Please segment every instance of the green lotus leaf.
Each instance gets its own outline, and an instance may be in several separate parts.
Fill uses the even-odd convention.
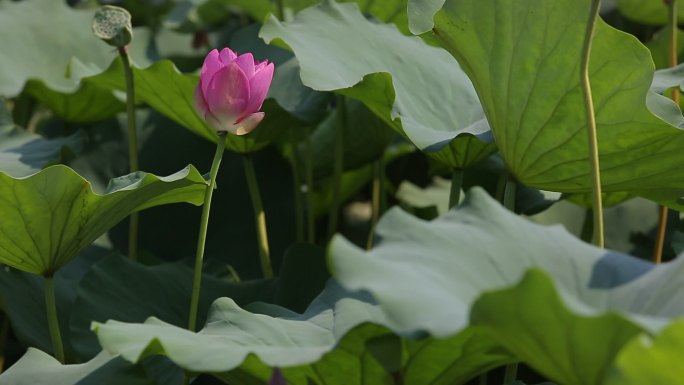
[[[670,324],[655,336],[644,334],[634,337],[620,353],[617,358],[613,367],[607,376],[606,385],[668,384],[677,384],[684,375],[684,370],[679,364],[684,356],[684,321],[678,320]]]
[[[142,172],[137,172],[112,180],[104,195],[94,193],[88,181],[66,166],[56,165],[24,178],[14,178],[0,172],[0,210],[3,214],[3,220],[0,226],[0,262],[12,267],[35,274],[52,274],[71,260],[82,250],[129,214],[149,207],[176,202],[186,202],[198,205],[202,203],[206,182],[194,167],[190,166],[170,176],[160,177]]]
[[[397,333],[427,332],[435,337],[449,337],[474,327],[483,327],[486,335],[515,357],[560,383],[577,384],[599,384],[605,369],[628,340],[641,332],[656,333],[669,321],[684,314],[684,303],[672,300],[682,289],[683,259],[657,266],[638,259],[585,244],[559,227],[544,227],[529,222],[507,211],[480,189],[472,189],[460,207],[431,222],[420,220],[396,208],[385,214],[377,228],[377,246],[370,251],[361,250],[338,235],[332,242],[330,256],[334,275],[347,289],[368,291],[376,300],[387,318],[386,325]],[[507,295],[492,297],[482,293],[516,285]],[[527,278],[520,282],[529,269],[542,270],[527,274]],[[584,322],[587,316],[599,317]]]
[[[519,360],[528,364],[548,378],[563,384],[574,385],[602,385],[605,372],[620,351],[631,339],[642,331],[638,325],[621,315],[611,312],[595,314],[587,309],[583,311],[570,311],[553,286],[551,279],[541,271],[533,269],[527,273],[515,288],[484,294],[475,304],[470,315],[471,323],[482,327],[490,333],[490,337],[514,354]]]
[[[32,96],[50,108],[56,115],[70,122],[90,122],[106,118],[124,110],[125,106],[111,91],[96,84],[83,79],[101,73],[117,53],[92,34],[89,27],[95,14],[94,10],[75,9],[63,2],[46,0],[32,0],[22,2],[1,2],[0,7],[0,50],[13,53],[0,57],[0,95],[14,97],[23,92]],[[130,53],[134,61],[140,65],[150,64],[147,58],[150,35],[149,28],[135,28],[137,39],[130,47]]]
[[[539,189],[572,193],[590,191],[587,133],[578,71],[583,35],[588,16],[589,1],[558,0],[551,6],[542,0],[518,2],[448,0],[435,17],[434,37],[455,57],[472,80],[481,100],[498,146],[510,172],[523,183]],[[602,185],[605,192],[627,191],[639,194],[667,190],[671,198],[684,196],[684,172],[680,166],[684,160],[684,131],[664,121],[682,123],[682,119],[670,114],[656,116],[648,109],[671,111],[672,103],[661,98],[647,98],[654,68],[649,51],[634,38],[599,21],[592,47],[590,74],[597,121]]]
[[[264,304],[259,307],[260,312],[268,311],[273,315],[255,314],[241,308],[230,298],[219,298],[212,306],[206,325],[200,332],[194,333],[166,323],[152,317],[142,324],[132,324],[115,321],[92,324],[101,345],[110,352],[115,352],[131,362],[137,362],[149,355],[164,354],[181,367],[196,372],[223,373],[230,378],[230,371],[240,367],[248,355],[255,354],[264,365],[286,367],[315,362],[334,347],[337,340],[350,330],[364,321],[374,320],[376,311],[372,305],[361,299],[345,298],[346,292],[333,284],[309,308],[306,312],[300,315],[284,309]],[[258,371],[256,375],[271,374]],[[275,313],[283,318],[274,318]],[[198,350],[207,353],[198,355]]]
[[[266,384],[274,366],[282,368],[289,385],[353,385],[390,383],[397,370],[403,373],[407,384],[450,384],[462,382],[481,372],[512,361],[511,355],[498,347],[495,341],[483,337],[482,331],[472,328],[456,336],[444,339],[425,338],[421,339],[401,338],[382,325],[383,317],[377,317],[377,308],[366,295],[347,293],[332,281],[304,314],[298,314],[269,304],[253,304],[248,307],[251,313],[238,307],[228,298],[219,299],[214,304],[205,328],[196,334],[152,318],[140,325],[111,321],[93,326],[101,343],[108,351],[119,353],[128,360],[137,362],[152,355],[164,355],[183,368],[195,372],[211,373],[229,383],[252,384]],[[203,358],[198,360],[198,351]]]
[[[64,75],[69,66],[73,57],[77,57],[80,63],[84,63],[79,69],[82,76],[96,74],[111,61],[112,49],[88,31],[95,10],[79,10],[69,7],[66,3],[47,0],[31,0],[22,2],[0,2],[0,50],[7,53],[0,58],[0,68],[4,68],[0,75],[0,95],[14,97],[20,93],[28,79],[39,79],[50,89],[66,93],[75,91],[79,85],[74,79]]]
[[[0,302],[2,306],[2,311],[8,316],[13,334],[23,346],[29,346],[53,354],[53,348],[47,322],[44,287],[44,279],[36,275],[15,269],[5,267],[0,273]],[[77,289],[81,280],[93,264],[108,255],[115,254],[117,258],[123,258],[120,254],[95,246],[89,246],[55,275],[55,290],[58,315],[62,335],[65,353],[67,357],[76,357],[69,336],[69,326],[67,322],[74,307]]]
[[[0,383],[4,384],[21,385],[114,385],[122,384],[133,385],[173,385],[173,381],[165,381],[158,377],[155,377],[152,371],[147,370],[148,367],[161,368],[169,373],[174,371],[169,364],[159,360],[141,365],[134,365],[129,363],[121,358],[102,352],[88,362],[77,364],[62,364],[51,356],[37,349],[29,348],[25,354],[5,372],[0,375]],[[177,377],[180,378],[180,373],[176,372]]]
[[[82,148],[84,136],[80,131],[69,136],[52,139],[47,139],[41,136],[17,127],[6,126],[0,128],[0,170],[10,175],[17,177],[27,176],[36,172],[48,165],[59,161],[66,150],[77,154]]]
[[[332,1],[326,1],[298,13],[292,22],[283,23],[271,17],[262,28],[260,36],[269,42],[282,41],[292,49],[300,64],[302,83],[315,90],[334,91],[362,101],[372,111],[404,135],[420,149],[457,168],[468,166],[451,153],[467,151],[468,146],[449,146],[454,139],[465,134],[484,136],[479,146],[485,147],[489,155],[495,148],[485,137],[489,129],[479,102],[469,79],[460,69],[457,62],[442,50],[428,45],[416,38],[405,36],[393,26],[374,23],[364,18],[356,4],[339,4]],[[444,101],[449,101],[450,106],[445,107]]]
[[[667,23],[668,19],[668,8],[662,1],[656,0],[618,0],[617,3],[619,11],[627,18],[640,23],[656,25],[663,25]],[[679,21],[684,20],[684,7],[680,4],[677,5],[677,14]]]

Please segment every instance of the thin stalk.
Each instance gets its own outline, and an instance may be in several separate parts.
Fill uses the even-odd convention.
[[[593,36],[600,6],[600,0],[592,0],[591,7],[585,33],[580,66],[580,75],[583,94],[585,103],[585,107],[589,145],[589,154],[591,169],[594,218],[594,234],[593,239],[595,244],[599,247],[604,248],[604,231],[602,199],[597,130],[596,120],[589,75],[589,65],[592,41]]]
[[[653,262],[657,264],[662,263],[662,256],[665,240],[666,231],[667,227],[668,213],[668,208],[664,206],[660,206],[659,214],[659,218],[657,231],[653,254]]]
[[[293,192],[295,208],[296,238],[297,242],[304,242],[305,237],[304,232],[305,232],[304,225],[304,209],[302,189],[301,163],[296,140],[293,139],[291,143],[292,147],[292,155],[291,164],[293,176]]]
[[[505,191],[505,187],[508,179],[508,172],[502,172],[498,178],[495,195],[495,199],[503,204],[504,195]]]
[[[677,0],[665,0],[668,10],[670,30],[669,47],[669,63],[670,67],[675,67],[678,63],[677,49],[678,45],[677,40],[678,27],[677,18]],[[659,222],[656,234],[656,239],[653,254],[653,261],[661,264],[667,226],[668,208],[664,206],[660,206],[659,217]],[[672,90],[671,99],[679,106],[680,95],[679,88],[677,87]]]
[[[8,335],[9,335],[9,329],[10,325],[9,318],[8,314],[4,313],[3,316],[2,323],[0,327],[0,373],[4,372],[6,354],[5,354]]]
[[[336,131],[334,146],[334,160],[333,183],[333,205],[330,213],[328,227],[328,239],[332,238],[337,230],[338,222],[338,218],[341,202],[341,184],[344,162],[344,130],[346,126],[346,106],[344,96],[338,95],[337,100],[337,112],[338,124]]]
[[[61,364],[65,363],[65,356],[58,319],[54,286],[54,277],[50,275],[44,277],[44,290],[48,325],[53,347],[55,357]]]
[[[263,278],[273,278],[273,273],[270,256],[267,232],[265,214],[262,203],[257,180],[252,157],[248,154],[243,154],[243,162],[245,173],[252,202],[257,233],[261,269]]]
[[[129,164],[129,170],[131,173],[139,170],[138,146],[135,111],[135,98],[134,79],[128,53],[126,47],[119,47],[118,51],[123,63],[123,69],[125,77],[126,89],[127,116],[128,136]],[[128,256],[133,260],[137,259],[138,247],[138,238],[139,214],[136,212],[130,215],[129,224],[129,233]]]
[[[382,157],[375,161],[373,165],[372,195],[371,204],[372,208],[369,232],[366,247],[369,251],[372,248],[375,228],[381,214],[382,206],[383,184],[384,176],[384,162]]]
[[[453,207],[457,206],[460,200],[461,189],[463,181],[463,170],[459,169],[454,169],[452,176],[451,183],[451,187],[449,199],[449,208],[453,208]]]
[[[504,172],[504,181],[499,183],[504,185],[502,188],[503,192],[500,200],[504,207],[510,211],[515,213],[515,206],[517,191],[517,183],[508,172]],[[510,383],[516,380],[518,367],[518,363],[512,363],[505,366],[504,384]]]
[[[313,206],[313,147],[310,136],[308,134],[305,141],[305,191],[304,193],[306,201],[306,212],[307,234],[308,243],[315,244],[316,238],[315,218]]]
[[[201,216],[194,270],[193,283],[189,316],[188,329],[192,331],[196,331],[200,291],[203,266],[203,260],[210,212],[212,199],[216,178],[224,151],[225,145],[225,133],[218,133],[217,145],[210,172],[210,181],[205,189],[205,193]]]
[[[487,385],[487,383],[488,377],[486,372],[478,376],[478,385]]]
[[[514,382],[517,378],[518,364],[516,363],[514,364],[510,364],[506,365],[503,384],[509,384]]]
[[[282,21],[284,21],[285,17],[284,4],[284,0],[276,0],[276,3],[278,15],[278,19]]]
[[[504,190],[503,198],[502,202],[505,207],[512,212],[515,212],[515,206],[517,191],[517,182],[509,176],[506,180]]]

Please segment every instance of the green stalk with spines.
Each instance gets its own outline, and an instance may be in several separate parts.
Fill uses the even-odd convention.
[[[266,217],[262,202],[253,161],[251,155],[247,154],[243,154],[243,161],[244,169],[252,202],[255,223],[257,232],[258,248],[263,279],[273,278],[274,275],[270,255],[266,223]]]
[[[592,189],[594,221],[594,229],[593,240],[595,245],[602,248],[604,247],[604,230],[602,200],[602,193],[600,171],[600,162],[599,157],[597,127],[589,74],[589,69],[592,41],[595,31],[598,14],[600,7],[600,0],[592,0],[583,43],[580,66],[580,76],[582,92],[584,99],[587,129],[589,144],[589,153]]]
[[[218,133],[216,151],[212,163],[210,171],[210,179],[209,183],[205,189],[204,201],[202,209],[195,261],[193,282],[189,314],[188,329],[191,331],[196,331],[200,292],[201,290],[201,282],[203,266],[203,260],[210,213],[211,205],[215,183],[218,172],[225,147],[225,132]]]

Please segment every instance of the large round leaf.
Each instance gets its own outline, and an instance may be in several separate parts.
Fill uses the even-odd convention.
[[[662,25],[667,24],[668,20],[668,9],[665,3],[659,0],[618,0],[617,2],[619,11],[626,17],[634,21],[647,24]],[[684,20],[684,8],[681,4],[677,4],[677,14],[679,21]]]
[[[195,372],[208,372],[228,382],[249,385],[266,383],[272,371],[269,366],[281,367],[289,385],[341,385],[390,384],[397,375],[403,376],[407,385],[438,384],[442,385],[460,383],[483,371],[512,361],[510,354],[498,347],[496,342],[483,336],[482,331],[472,328],[454,337],[445,339],[428,338],[417,340],[402,338],[376,323],[384,324],[383,317],[377,317],[378,309],[366,295],[352,294],[340,289],[339,285],[331,283],[305,313],[300,315],[268,304],[254,304],[249,307],[255,314],[239,308],[229,299],[220,299],[214,304],[206,327],[196,334],[152,318],[141,324],[130,324],[113,321],[93,326],[102,345],[109,351],[119,353],[128,360],[137,362],[151,355],[165,355],[183,368]]]
[[[566,384],[599,384],[606,369],[629,339],[642,332],[654,333],[671,320],[684,314],[684,303],[672,299],[682,290],[684,259],[658,266],[627,256],[593,247],[582,242],[558,227],[547,228],[527,222],[506,210],[480,190],[473,190],[459,208],[431,222],[422,221],[398,209],[391,210],[383,218],[377,228],[379,243],[371,252],[362,250],[338,236],[330,247],[335,276],[349,289],[370,291],[387,318],[387,325],[395,331],[406,333],[426,331],[435,336],[457,336],[469,327],[483,327],[485,335],[526,363],[553,379]],[[484,292],[516,284],[530,268],[541,270],[530,273],[518,286],[505,292],[482,296]]]
[[[644,334],[637,336],[622,350],[608,376],[607,385],[671,384],[679,383],[684,375],[684,369],[680,364],[684,356],[684,322],[680,320],[669,325],[661,333],[654,337]]]
[[[587,133],[578,67],[584,31],[588,17],[589,1],[562,0],[550,4],[542,0],[523,1],[471,0],[462,1],[448,0],[435,17],[434,34],[438,41],[454,55],[473,81],[483,105],[497,143],[510,171],[523,183],[541,189],[568,192],[588,192],[590,187]],[[605,192],[617,191],[648,192],[666,189],[669,197],[680,197],[684,188],[684,172],[681,166],[684,162],[684,131],[667,123],[649,111],[645,103],[653,72],[653,64],[647,49],[633,37],[618,31],[599,21],[592,47],[590,74],[597,121],[602,183]],[[650,100],[659,109],[666,109],[663,99]]]
[[[88,181],[66,166],[56,165],[25,178],[14,178],[0,172],[0,210],[3,214],[3,220],[0,224],[0,262],[18,269],[37,274],[52,274],[71,260],[81,251],[113,226],[131,213],[148,207],[177,202],[187,202],[199,205],[203,200],[203,193],[207,183],[194,167],[190,166],[168,177],[159,177],[141,172],[137,172],[112,180],[105,194],[100,195],[93,192]]]
[[[291,47],[300,63],[302,83],[316,90],[336,91],[361,101],[375,113],[402,133],[419,148],[429,154],[438,154],[441,160],[456,160],[456,156],[443,156],[442,152],[466,151],[464,147],[454,148],[448,144],[462,134],[480,135],[486,133],[488,129],[482,109],[469,79],[460,69],[457,62],[442,50],[432,47],[413,37],[405,36],[393,26],[374,23],[366,19],[355,4],[338,4],[333,1],[327,1],[300,12],[292,22],[282,23],[271,17],[261,30],[261,35],[266,41],[281,40]],[[487,155],[493,151],[493,146],[485,140],[478,145],[488,147]],[[451,161],[450,166],[460,168],[469,165]]]
[[[67,137],[52,139],[47,139],[23,129],[14,125],[11,115],[5,105],[4,100],[0,97],[0,171],[4,172],[16,177],[26,176],[38,171],[52,162],[58,162],[62,157],[62,153],[67,150],[73,153],[80,152],[84,136],[82,132],[77,132]]]

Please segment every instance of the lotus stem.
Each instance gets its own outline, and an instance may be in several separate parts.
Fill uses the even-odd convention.
[[[217,175],[222,158],[225,146],[225,133],[218,133],[216,151],[212,163],[210,171],[210,179],[209,183],[205,189],[204,201],[202,209],[194,269],[194,273],[189,316],[188,329],[192,331],[196,331],[199,302],[203,265],[203,260],[211,206],[213,192]]]
[[[54,286],[54,275],[46,275],[44,278],[44,290],[46,307],[47,319],[55,357],[60,363],[65,364],[65,357],[59,324],[56,304],[56,300]]]
[[[278,16],[281,21],[285,21],[285,8],[284,4],[285,0],[276,0],[278,12],[279,16]]]
[[[328,239],[331,239],[337,230],[338,218],[341,202],[341,190],[342,176],[344,164],[344,130],[346,126],[346,106],[344,96],[338,94],[337,99],[337,112],[338,124],[335,131],[334,154],[333,187],[333,203],[329,218],[328,229]]]
[[[452,208],[459,204],[461,191],[463,180],[463,169],[454,169],[452,176],[451,183],[451,187],[449,199],[449,208]]]
[[[515,212],[515,207],[517,192],[517,183],[514,179],[509,176],[507,176],[505,184],[502,202],[505,207],[512,212]]]
[[[678,31],[677,20],[677,0],[665,0],[668,10],[670,31],[669,44],[669,67],[675,67],[678,63],[678,54],[677,49],[678,45],[677,38]],[[658,226],[656,234],[656,239],[653,254],[653,261],[656,263],[661,263],[667,227],[668,212],[668,208],[660,205]],[[672,90],[671,99],[679,106],[680,95],[679,88],[677,87]]]
[[[296,237],[297,242],[304,242],[305,237],[304,232],[305,232],[304,223],[304,209],[302,187],[301,164],[296,140],[291,140],[292,150],[292,156],[291,160],[293,189],[293,193],[295,209]]]
[[[243,154],[243,161],[245,173],[252,202],[257,233],[261,269],[263,278],[271,278],[274,276],[270,257],[265,214],[263,207],[256,175],[252,158],[249,154]]]
[[[139,170],[138,146],[135,111],[135,98],[134,79],[127,48],[125,46],[117,48],[123,63],[123,69],[125,77],[126,89],[127,118],[128,134],[129,166],[129,170],[131,173]],[[136,212],[130,215],[129,222],[129,231],[128,256],[133,260],[137,260],[138,248],[138,238],[139,214]]]
[[[372,197],[371,202],[371,207],[372,207],[370,224],[366,247],[369,251],[373,246],[374,234],[376,226],[382,211],[383,188],[384,172],[384,161],[381,155],[381,158],[375,161],[373,165]]]
[[[594,217],[594,231],[593,240],[596,246],[604,248],[604,229],[601,184],[596,120],[591,88],[589,73],[589,66],[592,42],[599,10],[600,6],[600,0],[592,0],[583,43],[580,67],[580,74],[582,90],[584,96],[587,128],[589,143],[589,152],[591,175]]]
[[[506,384],[510,384],[517,380],[518,363],[514,363],[506,365],[505,370],[504,379],[503,383]]]
[[[503,190],[500,194],[500,200],[504,207],[510,211],[515,213],[515,207],[517,191],[517,183],[510,175],[507,170],[503,175],[500,181],[500,190]],[[518,363],[512,363],[505,366],[504,384],[508,384],[516,380],[518,367]]]
[[[0,373],[4,372],[5,365],[7,338],[8,338],[10,326],[9,315],[5,313],[2,318],[2,322],[0,326]]]
[[[315,217],[313,203],[313,157],[313,148],[310,135],[307,135],[305,142],[305,190],[304,194],[306,201],[306,212],[307,234],[308,243],[315,244],[316,240]]]

